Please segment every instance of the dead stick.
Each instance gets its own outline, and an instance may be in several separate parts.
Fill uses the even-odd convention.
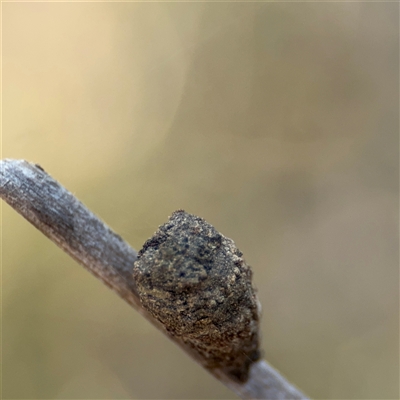
[[[140,294],[132,273],[134,263],[137,259],[137,254],[120,236],[116,234],[69,192],[43,170],[40,166],[21,160],[6,160],[0,161],[0,196],[12,207],[51,240],[113,290],[124,300],[133,307],[204,367],[243,399],[309,399],[292,385],[264,360],[255,361],[250,366],[244,382],[233,378],[224,368],[209,368],[207,360],[186,341],[166,330],[162,323],[144,308],[140,300]]]

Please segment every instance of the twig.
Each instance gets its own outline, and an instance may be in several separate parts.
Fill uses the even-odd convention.
[[[97,217],[39,166],[22,160],[6,160],[0,161],[0,196],[12,207],[51,240],[113,290],[124,300],[138,311],[199,363],[207,368],[206,361],[190,346],[177,336],[171,335],[160,322],[153,317],[142,305],[137,287],[132,273],[137,254],[121,237],[113,232]],[[259,360],[251,365],[246,382],[238,382],[222,369],[207,369],[216,377],[243,399],[307,399],[307,397],[285,379],[264,360]]]

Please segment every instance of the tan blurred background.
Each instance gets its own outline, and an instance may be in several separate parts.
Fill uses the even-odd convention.
[[[2,158],[26,159],[40,164],[137,249],[175,209],[182,208],[207,219],[227,236],[233,238],[253,268],[263,310],[263,346],[266,358],[314,399],[394,399],[399,397],[398,207],[399,3],[356,3],[3,3],[3,85]],[[3,348],[2,361],[3,398],[16,399],[227,399],[236,397],[196,364],[111,292],[7,206],[2,207]]]

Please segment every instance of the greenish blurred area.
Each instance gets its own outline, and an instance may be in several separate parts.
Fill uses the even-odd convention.
[[[2,3],[3,84],[2,157],[28,160],[40,164],[137,249],[179,207],[205,218],[226,236],[233,238],[254,270],[254,279],[263,309],[262,329],[265,358],[309,395],[317,399],[399,399],[399,246],[398,241],[399,3]],[[2,205],[2,391],[4,399],[227,399],[235,396],[195,363],[114,294],[73,261],[8,206]]]

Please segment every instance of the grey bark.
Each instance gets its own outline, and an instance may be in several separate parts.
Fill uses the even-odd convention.
[[[57,245],[114,291],[124,300],[177,344],[197,362],[206,368],[207,362],[189,346],[168,332],[163,325],[142,307],[132,272],[137,253],[118,235],[109,228],[69,192],[43,170],[40,166],[21,160],[5,160],[0,161],[0,197]],[[209,370],[213,375],[243,399],[304,399],[308,398],[290,383],[263,359],[252,364],[246,383],[238,382],[221,369]]]

